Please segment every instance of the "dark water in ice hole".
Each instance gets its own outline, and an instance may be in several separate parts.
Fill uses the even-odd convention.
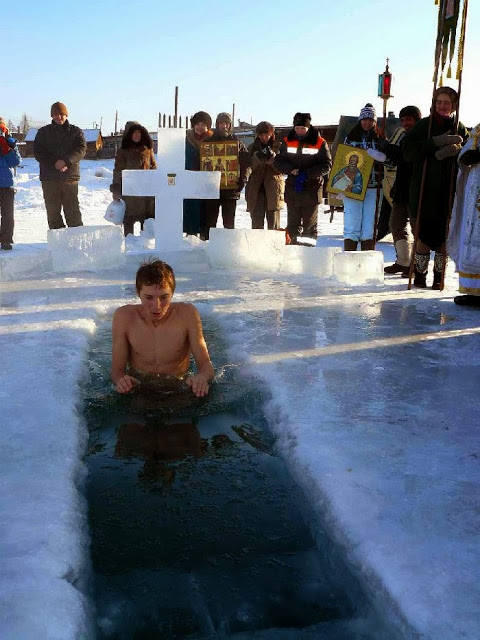
[[[261,392],[255,379],[245,379],[225,363],[225,351],[211,320],[203,328],[219,378],[208,401],[179,409],[162,407],[157,401],[116,395],[109,385],[110,343],[110,324],[100,326],[89,358],[90,380],[85,392],[85,413],[90,435],[87,462],[89,474],[88,492],[98,640],[119,640],[232,638],[346,640],[383,640],[387,637],[355,582],[333,557],[332,545],[326,538],[323,545],[316,545],[305,520],[306,501],[273,448],[273,440],[261,411]]]

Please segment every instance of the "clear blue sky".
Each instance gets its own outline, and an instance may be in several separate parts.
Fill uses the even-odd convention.
[[[283,0],[245,0],[240,3],[185,0],[175,3],[152,0],[87,0],[73,4],[33,0],[23,0],[21,8],[22,20],[1,28],[6,76],[0,104],[0,115],[17,123],[25,112],[32,120],[49,121],[49,105],[58,99],[69,107],[70,121],[85,128],[101,121],[104,134],[113,130],[115,113],[118,109],[120,128],[129,119],[138,120],[150,129],[156,128],[158,112],[174,113],[174,87],[179,86],[179,112],[185,116],[204,109],[214,117],[220,111],[230,111],[235,102],[236,118],[256,122],[266,119],[278,124],[290,124],[295,111],[310,111],[316,124],[336,123],[341,114],[354,115],[370,100],[381,114],[382,102],[377,96],[377,78],[389,56],[395,98],[388,101],[388,109],[397,112],[406,104],[417,104],[426,115],[431,97],[437,10],[433,0],[370,1],[346,0],[304,0],[300,3]],[[480,1],[470,0],[462,91],[461,120],[470,127],[480,122],[478,71],[480,60]],[[11,0],[3,13],[14,17],[19,11]]]

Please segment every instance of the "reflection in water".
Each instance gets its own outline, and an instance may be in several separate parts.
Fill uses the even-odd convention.
[[[115,451],[115,458],[140,458],[146,462],[139,474],[139,480],[147,483],[160,482],[166,485],[172,484],[175,478],[175,470],[169,467],[165,461],[174,461],[183,459],[188,455],[199,457],[203,456],[202,442],[198,428],[192,423],[161,424],[151,423],[144,424],[128,423],[120,426],[117,433],[117,440]]]

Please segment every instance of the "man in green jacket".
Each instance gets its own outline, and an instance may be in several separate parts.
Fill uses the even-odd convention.
[[[49,229],[83,226],[78,199],[78,184],[80,177],[80,161],[86,154],[86,141],[82,130],[78,127],[69,123],[67,107],[62,103],[56,101],[51,108],[52,123],[39,129],[34,142],[34,155],[40,166],[40,175],[47,214]],[[65,218],[66,225],[61,214],[62,206]]]

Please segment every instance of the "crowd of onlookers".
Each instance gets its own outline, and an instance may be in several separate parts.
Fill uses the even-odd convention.
[[[374,250],[381,202],[385,198],[396,254],[395,264],[385,267],[385,273],[408,277],[412,267],[415,287],[426,287],[430,253],[434,252],[432,289],[442,289],[447,256],[446,244],[455,187],[457,162],[469,169],[476,166],[477,137],[467,155],[462,152],[470,134],[455,116],[458,106],[458,95],[452,88],[440,87],[434,93],[430,115],[422,119],[419,108],[409,105],[400,110],[400,127],[388,141],[378,127],[375,109],[369,102],[360,111],[357,123],[341,142],[353,148],[348,154],[345,166],[332,177],[330,183],[343,200],[344,216],[344,251]],[[326,182],[332,168],[332,158],[328,144],[312,124],[310,113],[296,112],[292,127],[281,140],[276,138],[274,125],[264,120],[256,126],[254,142],[247,147],[234,135],[231,115],[223,111],[217,115],[214,126],[208,113],[200,110],[192,117],[185,144],[185,168],[189,170],[222,170],[222,180],[218,200],[184,200],[183,232],[208,240],[210,229],[216,225],[221,210],[224,229],[234,228],[236,205],[243,187],[253,229],[280,229],[280,208],[287,203],[286,243],[313,245],[316,241],[318,210],[326,191]],[[39,129],[34,142],[34,156],[38,160],[49,229],[83,225],[77,196],[81,159],[85,156],[86,142],[82,130],[69,122],[67,107],[57,101],[51,108],[52,123]],[[121,145],[116,154],[111,189],[113,199],[124,202],[124,235],[133,234],[135,225],[155,216],[154,198],[150,196],[135,197],[122,195],[122,171],[126,169],[156,170],[152,139],[145,127],[134,120],[126,123]],[[3,250],[12,250],[14,223],[13,169],[21,162],[16,142],[0,117],[0,243]],[[373,158],[373,167],[368,176],[362,176],[360,168],[364,151]],[[230,154],[230,158],[215,158],[216,143]],[[207,146],[212,156],[207,162],[202,154]],[[470,298],[477,293],[476,286],[469,287]],[[460,212],[455,210],[457,227]],[[465,154],[470,163],[461,162]]]

